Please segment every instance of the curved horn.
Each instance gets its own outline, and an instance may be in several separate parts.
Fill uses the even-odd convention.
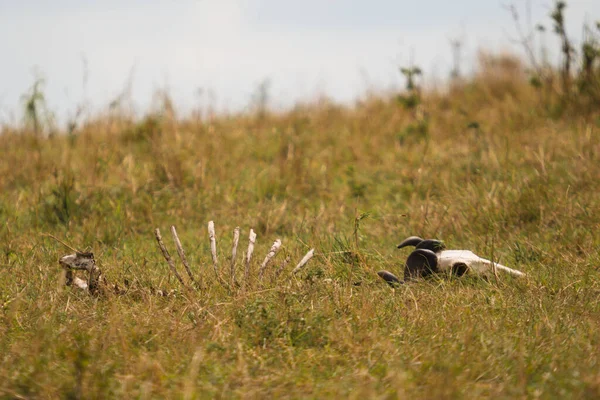
[[[380,270],[382,271],[377,272],[378,276],[382,278],[385,281],[392,287],[396,287],[398,285],[404,283],[398,279],[394,274],[390,272],[385,270]]]
[[[417,249],[411,253],[407,259],[404,272],[404,280],[406,281],[414,278],[423,277],[437,271],[438,267],[438,261],[437,256],[433,251],[426,249]]]
[[[436,239],[425,239],[427,240],[423,240],[418,244],[416,245],[416,249],[425,249],[430,250],[434,252],[442,251],[446,248],[445,243],[441,241]]]
[[[417,236],[411,236],[402,241],[397,247],[397,248],[401,248],[409,246],[416,246],[423,241],[423,239]]]

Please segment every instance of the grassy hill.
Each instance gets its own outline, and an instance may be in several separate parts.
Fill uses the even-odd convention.
[[[372,97],[349,108],[323,100],[280,114],[264,112],[207,118],[181,117],[170,103],[139,121],[114,109],[66,132],[48,136],[34,133],[30,127],[4,126],[0,138],[0,393],[3,398],[212,398],[216,397],[403,398],[592,398],[600,396],[600,109],[597,102],[545,92],[528,83],[519,63],[510,57],[488,57],[477,75],[444,91],[412,92],[399,98]],[[526,279],[430,279],[392,289],[375,275],[382,268],[401,274],[407,252],[394,246],[408,235],[442,238],[450,248],[467,248],[529,274]],[[72,252],[47,234],[54,235],[76,248],[92,250],[108,281],[124,286],[125,279],[136,289],[125,295],[93,296],[65,285],[58,258]],[[233,230],[238,225],[242,232],[236,265],[238,281],[243,279],[242,254],[251,227],[258,235],[250,283],[232,289],[218,283],[212,270],[207,222],[215,220],[220,271],[227,281]],[[154,240],[153,229],[160,228],[170,253],[177,255],[168,230],[175,224],[200,288],[186,291],[172,276]],[[256,276],[258,265],[277,237],[284,245],[261,282]],[[294,265],[312,247],[316,255],[296,277],[289,274]],[[276,279],[276,268],[288,255],[292,261]],[[152,289],[174,291],[170,297],[160,297]]]

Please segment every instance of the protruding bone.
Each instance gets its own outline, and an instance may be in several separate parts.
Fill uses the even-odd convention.
[[[309,250],[299,263],[297,265],[292,272],[292,274],[294,274],[301,270],[308,262],[314,255],[314,248],[310,250]]]
[[[270,261],[277,253],[281,247],[282,243],[280,239],[276,239],[265,258],[261,265],[259,272],[259,279],[262,279],[265,270],[267,265]]]

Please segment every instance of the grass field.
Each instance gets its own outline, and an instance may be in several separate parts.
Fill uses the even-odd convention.
[[[26,128],[4,126],[0,141],[0,394],[4,398],[426,398],[600,398],[600,111],[598,104],[550,107],[510,62],[488,63],[479,75],[445,93],[426,92],[418,109],[406,109],[395,98],[373,97],[346,108],[323,100],[283,113],[207,118],[182,117],[168,104],[140,121],[115,111],[84,122],[70,134],[35,135]],[[394,246],[408,235],[442,238],[450,248],[467,248],[529,274],[525,279],[429,279],[391,289],[375,275],[382,268],[401,274],[407,252]],[[76,248],[92,250],[108,281],[121,284],[127,279],[136,289],[125,295],[92,296],[65,285],[58,258],[72,252],[46,234],[52,234]],[[251,227],[258,235],[250,285],[228,291],[214,279],[207,230],[208,220],[215,220],[220,269],[227,280],[233,229],[239,225],[242,232],[237,262],[238,280],[243,276],[242,254]],[[194,273],[203,284],[200,290],[184,290],[171,274],[154,240],[153,229],[160,228],[170,252],[177,255],[168,230],[175,224]],[[257,266],[277,237],[284,245],[261,283],[256,277]],[[290,277],[294,264],[313,246],[317,252],[304,271]],[[278,280],[273,274],[287,254],[292,260]],[[166,298],[152,294],[151,288],[176,291]]]

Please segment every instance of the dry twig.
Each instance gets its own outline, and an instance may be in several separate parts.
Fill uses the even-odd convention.
[[[160,231],[157,227],[155,230],[155,236],[162,253],[170,268],[182,286],[186,287],[186,286],[182,278],[179,274],[171,257],[163,242],[161,236]]]
[[[194,278],[191,272],[184,250],[182,246],[179,238],[177,234],[175,226],[171,226],[171,231],[174,241],[175,242],[180,259],[181,259],[186,271],[192,282],[192,283],[196,283]]]

